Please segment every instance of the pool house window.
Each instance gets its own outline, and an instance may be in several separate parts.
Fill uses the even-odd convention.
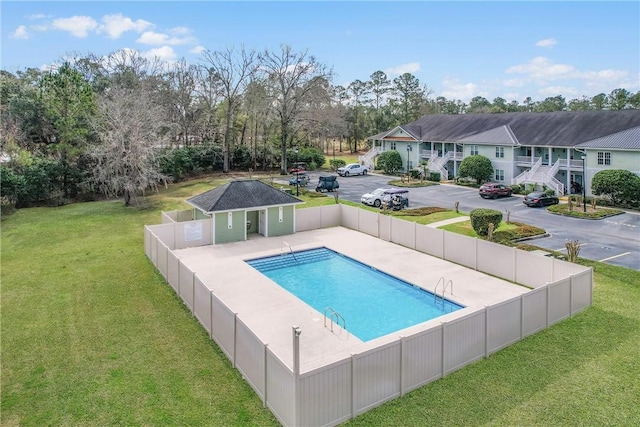
[[[600,165],[611,165],[611,152],[598,152],[597,155],[597,164]]]

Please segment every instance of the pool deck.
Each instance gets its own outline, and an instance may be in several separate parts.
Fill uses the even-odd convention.
[[[219,298],[285,363],[291,367],[293,363],[293,349],[292,326],[299,326],[302,331],[300,338],[300,364],[302,373],[331,363],[350,355],[359,353],[448,320],[454,319],[489,305],[516,297],[529,291],[528,288],[386,241],[341,226],[297,233],[291,235],[267,238],[251,234],[249,241],[176,250],[176,254],[186,266],[196,273],[205,285]],[[289,244],[294,251],[322,247],[327,247],[432,292],[441,277],[453,282],[453,294],[448,291],[445,297],[467,308],[365,343],[335,325],[333,332],[324,325],[324,316],[279,286],[244,262],[249,259],[280,254],[289,249],[283,241]]]

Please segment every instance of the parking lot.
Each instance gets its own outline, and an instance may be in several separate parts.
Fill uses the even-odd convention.
[[[514,196],[495,199],[484,199],[479,196],[477,189],[447,184],[409,189],[409,207],[437,206],[454,210],[455,203],[459,201],[459,211],[468,212],[476,208],[489,208],[500,210],[505,215],[509,211],[511,220],[540,227],[547,231],[548,237],[534,239],[531,243],[542,248],[566,253],[565,243],[577,240],[582,244],[579,256],[585,258],[613,264],[640,271],[640,213],[630,212],[599,220],[578,219],[551,214],[543,208],[529,208],[522,203],[522,196]],[[339,198],[360,203],[361,195],[380,187],[390,187],[388,183],[392,177],[375,174],[363,176],[339,177]],[[310,173],[309,191],[315,189],[319,173]]]

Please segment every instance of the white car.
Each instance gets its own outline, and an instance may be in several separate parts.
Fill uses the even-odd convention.
[[[385,191],[389,189],[386,188],[378,188],[370,193],[367,193],[361,196],[361,203],[378,208],[381,206],[385,196]]]
[[[346,166],[338,168],[337,173],[341,176],[346,177],[352,175],[366,175],[370,169],[368,167],[357,163],[353,163],[351,164],[347,164]]]

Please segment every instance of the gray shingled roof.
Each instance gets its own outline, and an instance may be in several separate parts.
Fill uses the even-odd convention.
[[[210,190],[190,198],[185,201],[204,212],[215,212],[237,210],[273,206],[280,206],[301,203],[305,202],[289,194],[279,190],[259,180],[236,180]]]
[[[509,127],[519,144],[531,146],[565,146],[570,147],[640,126],[640,110],[622,110],[620,111],[590,111],[568,112],[532,113],[465,114],[457,115],[426,115],[401,127],[421,141],[428,142],[446,142],[467,141],[470,137],[505,126]]]
[[[457,141],[458,142],[464,142],[483,143],[507,145],[518,145],[518,141],[508,125],[504,125],[497,128],[469,136]]]
[[[602,148],[628,150],[640,150],[640,126],[610,135],[592,140],[578,145],[579,148]]]

